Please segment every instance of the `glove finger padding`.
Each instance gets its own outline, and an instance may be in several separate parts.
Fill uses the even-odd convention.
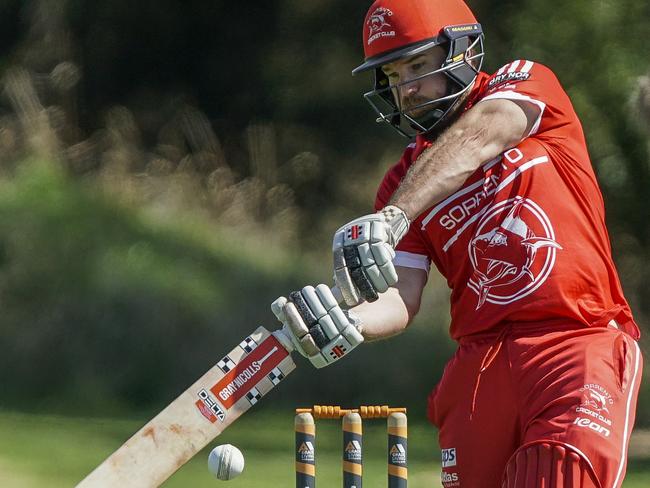
[[[310,360],[314,366],[320,368],[336,361],[348,353],[364,340],[357,327],[360,327],[360,320],[349,312],[344,312],[340,307],[331,290],[325,285],[320,284],[316,288],[309,286],[305,287],[299,292],[291,292],[289,300],[283,297],[278,298],[272,305],[273,313],[284,323],[283,332],[290,337],[291,341],[299,352]]]
[[[347,267],[343,263],[343,266],[334,270],[334,279],[338,286],[345,303],[351,307],[357,305],[363,301],[363,299],[360,295],[357,288],[353,282]],[[342,258],[343,254],[343,249],[336,250],[334,255],[339,254]]]
[[[376,222],[372,222],[370,229],[370,242],[375,243],[380,243],[389,242],[389,230],[387,224],[378,221]]]
[[[373,259],[378,266],[382,266],[387,264],[392,263],[395,256],[395,252],[390,247],[386,246],[382,243],[375,243],[370,246]]]
[[[339,334],[339,330],[335,324],[331,316],[330,315],[326,315],[319,320],[319,324],[323,332],[329,340],[335,337]]]
[[[309,334],[311,335],[319,349],[323,349],[327,345],[329,341],[322,328],[319,324],[317,324],[309,328]]]
[[[330,311],[330,316],[336,327],[338,332],[341,332],[350,325],[351,322],[340,307],[336,307]]]
[[[355,347],[363,342],[364,338],[354,325],[350,325],[341,332],[344,337],[348,340],[353,347]]]
[[[295,306],[292,302],[288,302],[284,308],[284,312],[286,319],[284,323],[287,327],[292,339],[298,350],[303,356],[308,357],[319,352],[320,348],[315,343],[313,338],[310,334],[310,332],[302,317]]]
[[[397,283],[397,273],[392,262],[395,256],[394,248],[408,230],[410,223],[405,213],[395,206],[389,206],[376,213],[359,218],[340,228],[335,234],[333,241],[334,273],[336,283],[340,289],[346,303],[350,306],[358,305],[362,299],[371,302],[376,300],[379,294],[387,291],[389,287]]]
[[[286,317],[284,313],[284,307],[287,302],[287,297],[281,296],[274,301],[271,305],[271,309],[273,313],[280,322],[285,323],[286,321]]]
[[[356,286],[362,298],[368,302],[372,302],[378,300],[378,295],[377,291],[370,280],[363,267],[358,267],[356,268],[349,268],[348,271],[352,280]]]
[[[397,272],[392,262],[390,262],[384,265],[379,266],[379,270],[383,279],[387,282],[387,288],[394,285],[398,282],[398,277]]]
[[[374,257],[371,249],[371,245],[369,243],[365,243],[357,246],[357,250],[360,260],[360,261],[363,266],[371,266],[376,264],[376,261]]]
[[[317,320],[326,315],[328,309],[327,304],[325,304],[321,295],[321,292],[319,292],[312,286],[306,286],[301,290],[301,294],[307,305],[310,309]],[[325,286],[325,287],[331,296],[329,288]]]
[[[317,318],[312,312],[309,306],[306,301],[303,297],[302,293],[298,291],[294,291],[289,294],[289,301],[294,304],[298,312],[306,324],[309,329],[317,323]]]
[[[343,254],[344,268],[349,276],[349,280],[353,283],[353,287],[360,297],[365,301],[372,302],[378,299],[378,294],[374,284],[366,273],[366,269],[360,255],[358,248],[354,246],[347,246],[342,248]],[[348,304],[352,306],[360,302]]]
[[[382,273],[382,269],[376,265],[372,265],[364,268],[365,274],[373,285],[374,288],[377,293],[382,293],[388,290],[389,285],[384,277]]]
[[[334,295],[332,291],[326,284],[320,284],[316,287],[315,291],[320,301],[324,306],[327,311],[339,306],[338,302]]]
[[[311,334],[307,334],[300,340],[301,348],[305,352],[304,356],[310,359],[314,356],[320,354],[320,349],[315,342]]]
[[[326,346],[329,341],[336,336],[339,332],[334,326],[332,319],[328,320],[327,310],[313,287],[308,286],[303,288],[301,292],[292,292],[290,295],[290,300],[295,306],[298,312],[307,326],[310,334],[319,348]],[[328,288],[329,295],[333,298]]]

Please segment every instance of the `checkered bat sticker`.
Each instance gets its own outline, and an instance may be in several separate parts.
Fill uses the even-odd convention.
[[[283,341],[263,327],[259,327],[219,361],[210,370],[129,439],[83,480],[78,484],[77,488],[133,488],[158,487],[186,462],[261,399],[295,368],[290,352],[283,344],[290,344],[289,340]]]
[[[294,350],[291,341],[282,331],[270,332],[261,326],[243,340],[191,386],[137,432],[78,484],[77,488],[139,488],[158,487],[198,452],[255,404],[296,368],[290,354]],[[338,301],[342,300],[340,293],[336,288],[331,289]]]

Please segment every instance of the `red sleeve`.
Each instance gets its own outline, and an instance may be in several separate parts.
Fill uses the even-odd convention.
[[[541,109],[539,117],[533,126],[528,136],[537,136],[542,139],[549,137],[563,137],[563,129],[575,120],[575,115],[570,101],[553,72],[547,67],[541,64],[526,60],[517,60],[503,66],[487,80],[479,101],[502,98],[506,99],[527,101],[536,105]]]
[[[421,231],[418,225],[412,225],[407,233],[398,244],[396,248],[397,254],[396,258],[394,262],[396,266],[414,267],[424,269],[428,271],[430,259],[428,249]],[[409,147],[403,156],[399,163],[389,169],[379,187],[375,201],[375,211],[379,211],[386,206],[407,170],[410,159],[410,152],[413,148]]]

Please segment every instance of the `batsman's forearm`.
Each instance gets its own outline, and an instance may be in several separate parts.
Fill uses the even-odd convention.
[[[442,135],[433,145],[422,153],[411,167],[391,199],[390,204],[394,205],[405,211],[408,217],[413,220],[428,208],[455,192],[490,154],[484,150],[483,143],[485,128],[473,133],[468,127],[462,126],[457,128],[453,127]]]
[[[396,288],[390,288],[388,291],[380,295],[378,300],[371,303],[365,302],[351,309],[362,321],[361,332],[366,341],[371,341],[389,337],[400,333],[406,329],[412,318],[405,304]]]
[[[424,211],[458,190],[472,173],[483,163],[493,159],[507,149],[516,145],[522,138],[526,130],[526,117],[521,108],[509,101],[496,100],[482,103],[469,110],[455,123],[438,137],[430,147],[424,150],[411,167],[395,192],[389,203],[402,209],[412,221]]]

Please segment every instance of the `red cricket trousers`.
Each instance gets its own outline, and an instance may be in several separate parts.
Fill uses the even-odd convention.
[[[626,334],[613,328],[579,328],[575,325],[568,325],[522,330],[520,323],[506,326],[500,334],[461,341],[455,354],[446,366],[442,379],[429,396],[428,415],[432,423],[440,428],[439,441],[442,452],[442,487],[500,488],[504,467],[518,447],[533,441],[553,440],[569,444],[583,454],[591,464],[604,488],[619,487],[625,474],[628,444],[635,417],[636,402],[642,374],[642,357],[636,341]]]

